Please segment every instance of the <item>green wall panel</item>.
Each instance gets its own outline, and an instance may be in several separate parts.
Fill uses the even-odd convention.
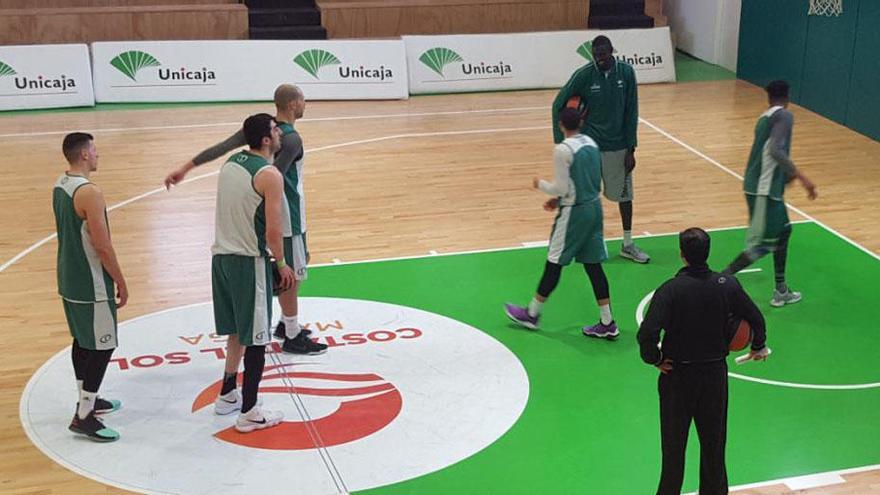
[[[837,17],[815,16],[808,16],[806,43],[798,103],[841,124],[845,124],[856,30],[859,0],[845,0],[845,8],[843,14]]]
[[[880,0],[862,0],[859,5],[852,70],[846,119],[846,125],[875,139],[880,140]]]

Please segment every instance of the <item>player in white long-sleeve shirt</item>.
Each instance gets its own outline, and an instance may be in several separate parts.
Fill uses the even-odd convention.
[[[527,328],[537,329],[541,310],[544,303],[558,284],[562,268],[575,260],[583,265],[590,279],[600,311],[600,320],[597,324],[584,327],[582,331],[587,336],[614,339],[620,334],[611,314],[608,280],[600,264],[608,258],[603,235],[603,214],[599,195],[601,186],[601,157],[596,143],[589,137],[578,132],[581,122],[580,114],[574,109],[568,108],[559,113],[559,125],[566,138],[554,150],[555,174],[553,183],[535,178],[532,186],[553,197],[544,204],[545,211],[559,210],[552,230],[544,272],[535,295],[527,307],[505,304],[505,313],[516,323]]]

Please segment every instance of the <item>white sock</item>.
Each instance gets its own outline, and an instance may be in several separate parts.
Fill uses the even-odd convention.
[[[602,324],[606,325],[610,324],[613,320],[610,304],[599,305],[600,315],[600,319]]]
[[[534,317],[538,316],[542,309],[544,303],[540,302],[534,297],[529,303],[527,311],[528,311],[529,316]]]
[[[282,315],[282,320],[285,326],[285,334],[287,338],[292,339],[296,337],[300,334],[301,329],[298,323],[298,315],[289,316],[285,315]]]
[[[623,233],[623,245],[625,246],[629,246],[633,244],[632,237],[632,231],[630,230],[625,230]]]
[[[80,392],[80,399],[79,399],[77,415],[78,415],[79,419],[85,419],[86,416],[94,410],[95,402],[97,396],[97,392],[88,392],[84,390]]]

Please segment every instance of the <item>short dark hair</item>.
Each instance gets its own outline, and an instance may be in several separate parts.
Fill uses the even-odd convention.
[[[62,151],[67,161],[72,164],[78,159],[83,147],[87,146],[89,142],[94,140],[93,135],[83,132],[73,132],[65,136],[62,146]]]
[[[607,46],[608,48],[613,49],[612,43],[608,37],[603,35],[597,35],[592,41],[592,47],[595,48],[603,46]]]
[[[577,109],[570,107],[566,107],[559,112],[559,121],[566,130],[573,131],[580,129],[582,120],[581,114],[579,113]]]
[[[687,262],[692,265],[701,265],[706,264],[710,250],[710,238],[708,233],[702,229],[697,227],[691,227],[679,233],[679,244],[682,255]]]
[[[265,113],[259,113],[249,117],[244,121],[243,130],[246,142],[251,149],[258,149],[262,147],[262,139],[266,137],[272,138],[271,129],[271,122],[276,121],[272,115]]]
[[[790,85],[784,80],[774,80],[767,85],[765,89],[767,93],[769,98],[773,99],[788,98],[789,96],[789,91]]]

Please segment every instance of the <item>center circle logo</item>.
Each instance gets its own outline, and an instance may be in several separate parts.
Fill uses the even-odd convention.
[[[123,401],[122,409],[105,417],[105,423],[122,433],[119,442],[101,445],[85,444],[66,430],[78,399],[67,348],[53,357],[35,373],[22,395],[20,417],[31,441],[52,459],[75,472],[100,482],[140,493],[241,493],[243,489],[266,494],[290,492],[294,486],[297,493],[339,493],[385,486],[428,474],[462,461],[489,446],[514,425],[524,409],[529,393],[528,377],[519,360],[497,340],[464,323],[423,310],[379,302],[331,298],[302,298],[299,322],[312,331],[312,337],[330,347],[324,356],[283,355],[278,342],[269,345],[259,396],[265,407],[285,413],[282,425],[242,435],[232,428],[236,415],[216,416],[213,405],[221,386],[225,353],[224,338],[214,335],[211,303],[176,308],[121,323],[118,346],[101,389],[101,396]]]
[[[260,388],[260,394],[273,393],[331,397],[338,398],[340,402],[338,408],[328,416],[312,421],[315,429],[328,433],[321,438],[321,445],[326,448],[358,440],[377,432],[392,422],[402,410],[402,396],[395,386],[377,375],[368,373],[358,374],[323,373],[290,371],[294,365],[282,365],[266,366]],[[248,447],[281,450],[295,450],[312,449],[316,446],[306,421],[283,421],[279,426],[246,434],[239,433],[231,426],[215,433],[215,437],[224,441]],[[222,385],[222,380],[218,380],[200,393],[193,404],[192,413],[213,405]],[[323,380],[332,384],[324,388],[296,387],[290,383],[307,378]],[[339,383],[343,388],[334,388],[333,383]],[[359,422],[358,428],[349,427]]]

